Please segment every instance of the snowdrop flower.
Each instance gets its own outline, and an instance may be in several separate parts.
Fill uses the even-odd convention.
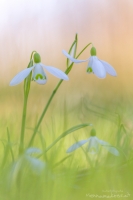
[[[20,172],[24,175],[25,173],[26,177],[28,175],[24,172],[29,172],[29,171],[34,174],[38,176],[40,176],[42,173],[45,168],[46,170],[46,163],[45,163],[37,158],[33,156],[37,155],[41,155],[42,153],[43,152],[39,149],[34,147],[31,147],[26,150],[25,151],[11,166],[9,173],[9,180],[11,183],[16,180],[20,173]],[[11,180],[12,178],[12,182]]]
[[[65,56],[73,62],[76,63],[80,63],[84,62],[89,61],[87,67],[87,73],[93,73],[99,78],[104,78],[106,77],[106,73],[107,73],[113,76],[117,76],[117,74],[115,70],[111,65],[104,61],[99,59],[98,58],[96,55],[96,51],[95,47],[92,47],[90,51],[91,56],[89,56],[91,57],[85,60],[79,60],[75,58],[74,58],[70,55],[64,50],[62,51]]]
[[[13,86],[18,84],[24,80],[30,73],[32,70],[32,80],[33,80],[39,84],[45,84],[47,81],[47,77],[43,69],[43,68],[47,70],[50,73],[58,78],[65,80],[68,80],[69,79],[67,75],[65,73],[58,69],[54,67],[50,66],[43,65],[41,62],[41,58],[39,54],[37,53],[35,53],[34,56],[34,65],[32,67],[24,69],[13,78],[10,83],[10,86]]]
[[[114,147],[109,144],[109,143],[99,139],[96,136],[96,132],[94,128],[93,130],[92,128],[91,133],[90,139],[89,137],[87,140],[82,140],[74,144],[70,147],[68,148],[67,153],[71,153],[72,152],[86,143],[88,143],[87,147],[87,151],[92,154],[94,154],[98,153],[99,149],[99,145],[103,146],[103,147],[111,153],[116,156],[119,156],[119,151]]]

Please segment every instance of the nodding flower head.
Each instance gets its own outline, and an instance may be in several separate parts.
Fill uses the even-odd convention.
[[[86,72],[90,74],[90,73],[94,73],[98,78],[105,78],[107,73],[111,75],[112,76],[117,76],[117,74],[114,68],[108,63],[102,60],[98,59],[98,57],[96,55],[96,48],[94,47],[92,47],[90,51],[91,56],[88,59],[84,60],[79,60],[75,58],[74,58],[64,50],[62,51],[65,56],[74,63],[76,63],[76,64],[88,61],[88,63],[87,67]]]
[[[45,71],[44,71],[45,69],[50,73],[58,78],[65,80],[69,80],[68,76],[63,72],[60,70],[56,68],[51,66],[47,66],[41,63],[41,58],[40,56],[36,51],[33,56],[34,63],[32,67],[31,65],[30,67],[25,69],[20,72],[11,80],[10,85],[11,86],[17,85],[18,84],[22,82],[30,73],[31,71],[32,73],[32,80],[33,80],[39,84],[43,84],[42,85],[46,83],[47,81],[47,77]]]
[[[69,153],[73,152],[74,151],[83,145],[87,143],[87,151],[92,154],[94,154],[98,153],[100,144],[102,146],[108,151],[112,154],[116,156],[119,156],[119,151],[114,147],[107,142],[99,139],[100,138],[96,137],[96,130],[94,129],[92,129],[90,133],[91,136],[88,139],[79,141],[68,148],[66,152]]]

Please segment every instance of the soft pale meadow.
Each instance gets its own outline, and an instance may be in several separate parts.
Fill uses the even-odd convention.
[[[133,181],[133,98],[132,82],[133,70],[133,61],[132,57],[133,41],[132,37],[133,31],[132,27],[133,3],[129,0],[99,0],[90,1],[84,0],[78,1],[74,0],[62,1],[53,0],[25,1],[8,0],[0,2],[1,15],[0,24],[1,28],[0,39],[1,44],[0,67],[1,71],[0,104],[0,200],[56,200],[107,199],[111,198],[116,199],[132,199],[133,195],[132,189]]]

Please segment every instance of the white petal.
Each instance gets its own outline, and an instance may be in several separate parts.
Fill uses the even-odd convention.
[[[92,65],[93,60],[93,56],[92,55],[89,59],[88,67],[91,67]]]
[[[100,140],[98,139],[99,144],[100,144],[105,148],[111,153],[116,156],[119,156],[119,151],[114,147],[109,144],[109,143],[102,140]]]
[[[34,68],[32,77],[34,81],[38,83],[38,84],[42,84],[42,85],[46,83],[47,81],[47,77],[41,65],[41,63],[37,63],[39,64],[35,64],[35,68]]]
[[[117,74],[114,68],[108,63],[102,60],[98,60],[104,65],[104,67],[107,73],[113,76],[117,76]]]
[[[42,152],[39,148],[33,147],[29,147],[31,148],[26,149],[25,153],[30,155],[31,154],[41,154]]]
[[[94,154],[94,153],[98,153],[99,147],[99,145],[96,137],[95,136],[91,136],[89,142],[87,149],[88,152]]]
[[[87,67],[86,72],[90,74],[90,73],[93,73],[92,66],[93,59],[92,55],[89,59],[89,61]],[[87,70],[90,69],[89,71]],[[92,72],[91,71],[92,69]]]
[[[106,76],[106,72],[104,67],[102,63],[98,60],[96,56],[92,56],[93,60],[92,62],[92,66],[91,66],[95,75],[99,78],[105,78]]]
[[[69,80],[68,76],[63,72],[60,70],[56,68],[55,67],[42,65],[47,71],[58,78],[65,80]]]
[[[35,66],[28,68],[27,68],[18,73],[11,81],[10,84],[10,86],[13,86],[18,84],[24,80],[30,73],[34,67]]]
[[[47,80],[48,79],[43,80],[39,79],[34,82],[36,82],[41,85],[42,85],[46,84]]]
[[[26,156],[26,158],[29,163],[30,167],[33,171],[34,172],[37,174],[40,174],[43,170],[45,166],[45,163],[42,161],[36,158],[34,158],[30,156]]]
[[[80,63],[88,61],[88,59],[84,60],[79,60],[75,58],[74,58],[70,55],[64,50],[62,50],[62,53],[69,59],[73,62],[76,63]]]
[[[66,152],[69,153],[75,150],[83,145],[89,141],[87,140],[82,140],[74,144],[70,147],[68,148]]]

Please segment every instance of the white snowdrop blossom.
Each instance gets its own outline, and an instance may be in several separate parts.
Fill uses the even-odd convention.
[[[108,142],[101,140],[96,137],[96,133],[95,129],[92,129],[91,132],[91,136],[87,139],[86,140],[82,140],[74,144],[68,148],[66,152],[69,153],[70,153],[74,151],[83,145],[87,143],[88,143],[87,146],[87,152],[92,153],[90,154],[94,154],[98,153],[100,144],[102,146],[108,151],[112,154],[116,156],[119,156],[119,152],[115,147],[111,146]]]
[[[87,69],[86,72],[90,74],[90,73],[94,73],[98,78],[105,78],[107,73],[111,75],[112,76],[117,76],[117,74],[114,68],[108,63],[102,60],[98,59],[98,57],[96,55],[96,51],[95,47],[92,47],[90,51],[91,55],[90,58],[89,58],[85,60],[79,60],[75,58],[74,58],[64,50],[62,51],[65,56],[73,62],[78,64],[79,63],[85,62],[88,61]]]
[[[47,164],[44,162],[35,157],[37,155],[41,155],[42,153],[43,152],[39,149],[34,147],[29,147],[31,148],[26,149],[24,153],[15,161],[14,161],[9,169],[9,184],[11,184],[15,181],[16,181],[21,172],[22,176],[27,176],[27,173],[25,172],[29,172],[35,175],[40,176],[42,175],[43,171],[47,169]]]
[[[45,84],[47,81],[47,77],[44,70],[45,69],[50,73],[58,78],[65,80],[69,80],[68,76],[63,72],[60,70],[56,68],[51,66],[47,66],[41,63],[41,58],[39,54],[37,53],[35,53],[34,56],[34,65],[32,67],[28,68],[25,69],[20,72],[11,80],[10,85],[11,86],[17,85],[18,84],[22,82],[30,73],[32,70],[32,80],[33,80],[39,84]]]

